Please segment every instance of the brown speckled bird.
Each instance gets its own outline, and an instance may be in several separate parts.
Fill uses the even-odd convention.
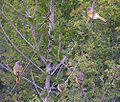
[[[22,69],[23,69],[21,64],[20,66],[20,61],[18,61],[14,64],[16,65],[13,67],[13,72],[16,77],[16,82],[17,84],[20,83],[20,78],[22,73]]]
[[[79,85],[81,88],[83,85],[83,81],[85,76],[83,72],[79,71],[79,72],[76,77],[76,81]]]

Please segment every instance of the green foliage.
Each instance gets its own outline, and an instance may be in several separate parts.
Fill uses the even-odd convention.
[[[74,67],[77,66],[77,68],[74,73],[75,76],[79,71],[83,71],[85,74],[85,78],[83,82],[83,86],[85,90],[87,90],[86,94],[90,101],[91,102],[99,102],[103,97],[103,102],[111,102],[113,99],[116,102],[120,101],[120,50],[119,43],[120,39],[119,35],[120,31],[119,29],[120,25],[120,0],[101,0],[96,2],[95,11],[100,13],[99,14],[107,20],[107,23],[100,20],[94,20],[91,28],[90,29],[91,20],[86,24],[87,19],[86,8],[92,5],[92,0],[55,0],[55,16],[54,29],[51,36],[52,40],[52,51],[51,58],[52,66],[56,66],[58,63],[57,57],[60,40],[59,42],[59,33],[61,38],[61,44],[60,57],[61,61],[66,55],[67,59],[65,63],[69,68],[69,70],[64,66],[56,71],[51,77],[51,87],[53,84],[54,88],[50,94],[50,102],[66,102],[67,99],[71,102],[85,102],[86,98],[83,94],[79,86],[75,81],[75,78],[71,75],[67,83],[67,87],[65,95],[61,95],[56,86],[66,81]],[[0,5],[0,21],[7,35],[13,43],[25,56],[21,55],[15,48],[6,37],[2,29],[0,27],[0,63],[5,65],[7,67],[8,65],[11,72],[13,67],[16,61],[20,60],[25,69],[25,67],[29,62],[28,58],[33,61],[38,67],[45,71],[46,67],[41,59],[41,55],[46,58],[48,55],[48,38],[49,12],[50,0],[1,0]],[[13,73],[10,73],[5,70],[0,70],[0,82],[5,87],[0,87],[2,91],[0,91],[1,96],[5,91],[5,95],[1,98],[0,95],[0,101],[4,102],[8,100],[13,101],[18,97],[20,102],[41,102],[44,97],[48,95],[47,91],[45,87],[46,74],[43,73],[38,69],[31,63],[30,63],[24,73],[23,76],[28,78],[29,80],[33,81],[30,72],[31,69],[34,75],[35,83],[39,86],[43,88],[43,91],[39,90],[41,94],[40,96],[36,96],[38,95],[36,91],[35,86],[22,79],[20,85],[17,85],[11,93],[11,90],[15,84],[15,76],[13,76]],[[20,32],[21,33],[23,37],[20,36]],[[1,65],[0,69],[3,69]]]

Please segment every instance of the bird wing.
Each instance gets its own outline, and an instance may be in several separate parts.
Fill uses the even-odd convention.
[[[95,13],[93,19],[99,19],[100,17],[101,16],[97,13]]]
[[[94,16],[93,20],[94,19],[100,19],[104,21],[105,22],[107,21],[101,16],[97,13],[95,13]]]

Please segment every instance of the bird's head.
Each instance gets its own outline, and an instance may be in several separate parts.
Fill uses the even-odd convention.
[[[87,9],[87,13],[92,12],[93,12],[93,8],[92,7],[88,7]]]
[[[20,61],[18,61],[14,64],[16,65],[20,65]]]

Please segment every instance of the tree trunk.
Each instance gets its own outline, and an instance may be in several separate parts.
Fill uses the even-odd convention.
[[[51,78],[50,74],[51,66],[51,62],[52,58],[51,60],[52,46],[52,41],[51,34],[54,34],[52,33],[53,31],[54,17],[55,2],[55,1],[56,0],[51,0],[50,5],[50,11],[49,9],[50,13],[49,20],[49,24],[48,37],[48,52],[47,59],[46,72],[47,73],[46,78],[45,87],[47,90],[48,94],[45,98],[45,102],[49,102],[49,100],[50,94],[49,96],[50,92],[50,76]]]

